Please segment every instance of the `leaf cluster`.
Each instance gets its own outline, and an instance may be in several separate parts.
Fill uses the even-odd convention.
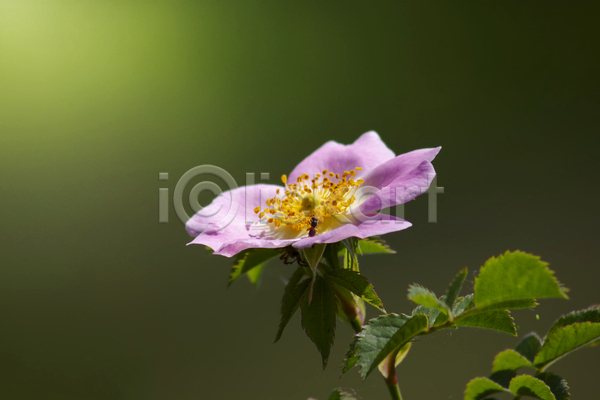
[[[580,348],[594,344],[600,337],[600,306],[596,305],[584,310],[574,312],[561,316],[552,326],[543,339],[533,332],[524,337],[514,349],[507,349],[497,354],[493,362],[492,373],[489,377],[483,377],[475,378],[468,383],[465,392],[464,400],[479,400],[495,393],[509,393],[518,398],[525,396],[546,400],[563,400],[570,397],[567,381],[557,375],[546,371],[548,367],[561,358]],[[534,375],[517,375],[517,371],[522,368],[528,368],[534,371]]]
[[[552,297],[567,298],[565,289],[556,279],[545,263],[535,256],[519,251],[515,251],[491,258],[481,267],[478,275],[475,279],[474,293],[463,296],[459,296],[468,272],[466,268],[460,271],[448,286],[445,295],[437,297],[434,292],[420,285],[414,284],[408,288],[408,298],[417,304],[411,315],[397,314],[387,314],[371,320],[355,338],[351,344],[342,367],[343,374],[354,366],[358,366],[360,375],[366,378],[390,356],[404,358],[411,342],[419,336],[430,334],[445,329],[456,329],[461,326],[496,330],[516,336],[516,328],[510,313],[511,309],[531,308],[537,306],[536,299]],[[394,358],[394,366],[400,359]]]
[[[309,267],[299,266],[294,273],[286,286],[282,300],[281,311],[281,318],[275,342],[280,339],[285,328],[298,309],[301,309],[302,326],[308,336],[315,344],[322,357],[323,369],[327,365],[331,348],[335,339],[336,317],[349,322],[357,331],[361,329],[364,318],[364,301],[381,311],[385,312],[383,304],[369,281],[359,273],[357,251],[362,250],[362,254],[387,253],[393,252],[380,241],[348,239],[340,244],[316,245],[309,249],[304,249],[303,256]]]

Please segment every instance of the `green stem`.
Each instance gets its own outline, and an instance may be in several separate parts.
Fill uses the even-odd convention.
[[[397,355],[400,349],[391,354],[389,360],[387,364],[387,377],[385,377],[385,381],[391,396],[392,400],[402,400],[402,398],[398,384],[396,373],[396,369],[395,362]]]
[[[396,368],[392,368],[394,371],[393,375],[391,375],[387,378],[385,380],[392,399],[395,400],[402,400],[402,398],[395,373],[395,369]],[[394,379],[389,379],[392,378]]]

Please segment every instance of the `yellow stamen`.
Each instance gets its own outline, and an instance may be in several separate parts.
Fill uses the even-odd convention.
[[[327,230],[328,223],[332,222],[335,216],[346,214],[349,206],[354,203],[356,190],[365,181],[361,179],[354,181],[353,178],[356,174],[355,170],[346,171],[341,175],[324,169],[321,173],[316,173],[312,179],[308,174],[302,174],[297,178],[295,183],[288,184],[286,175],[281,176],[282,182],[287,186],[282,197],[277,196],[266,201],[267,208],[260,212],[260,206],[254,210],[262,218],[266,215],[269,223],[274,224],[276,228],[282,226],[291,228],[299,232],[310,232],[312,219],[316,217],[322,232]],[[278,189],[275,194],[281,194]],[[358,166],[356,170],[361,170]]]

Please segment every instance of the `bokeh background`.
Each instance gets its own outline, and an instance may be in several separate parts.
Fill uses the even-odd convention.
[[[226,169],[243,186],[246,172],[270,172],[272,183],[327,140],[350,143],[367,130],[375,130],[397,154],[424,147],[444,146],[434,164],[445,192],[438,200],[438,224],[428,224],[426,197],[406,205],[405,216],[415,227],[385,237],[398,255],[363,257],[362,271],[374,284],[389,311],[408,312],[413,308],[406,298],[406,285],[417,281],[440,293],[459,268],[469,266],[471,284],[476,270],[489,257],[515,248],[541,255],[570,289],[571,300],[545,300],[537,309],[514,312],[521,335],[535,330],[543,334],[561,313],[599,303],[598,218],[598,128],[600,120],[598,2],[496,2],[398,1],[360,2],[57,0],[0,0],[0,390],[2,399],[308,399],[325,399],[333,387],[354,388],[364,400],[387,398],[386,388],[375,375],[363,383],[354,370],[339,380],[339,367],[353,331],[340,323],[329,367],[323,373],[316,349],[302,331],[297,315],[278,344],[272,345],[279,318],[279,301],[291,267],[274,263],[266,269],[258,291],[245,279],[225,288],[232,260],[210,255],[202,246],[184,246],[190,239],[171,208],[169,224],[158,224],[158,188],[169,188],[171,195],[178,178],[191,167],[209,163]],[[519,340],[496,332],[461,330],[422,339],[397,372],[406,399],[460,399],[468,379],[489,374],[493,355]],[[552,368],[569,382],[575,399],[596,397],[599,348],[574,353]],[[158,172],[169,172],[169,182],[158,182]],[[211,197],[204,192],[200,203],[209,204]]]

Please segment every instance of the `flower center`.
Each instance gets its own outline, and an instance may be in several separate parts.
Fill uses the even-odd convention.
[[[288,183],[286,174],[281,179],[285,186],[283,196],[276,196],[266,201],[267,207],[263,210],[258,206],[254,210],[261,218],[266,217],[268,222],[278,227],[284,225],[299,231],[308,230],[313,237],[318,229],[316,226],[330,221],[327,220],[335,216],[345,214],[348,208],[355,200],[356,189],[365,181],[361,179],[355,180],[356,170],[345,171],[342,175],[325,170],[321,173],[317,173],[312,180],[307,173],[297,178],[295,183]],[[275,192],[280,195],[280,188]],[[357,171],[363,169],[356,166]]]

